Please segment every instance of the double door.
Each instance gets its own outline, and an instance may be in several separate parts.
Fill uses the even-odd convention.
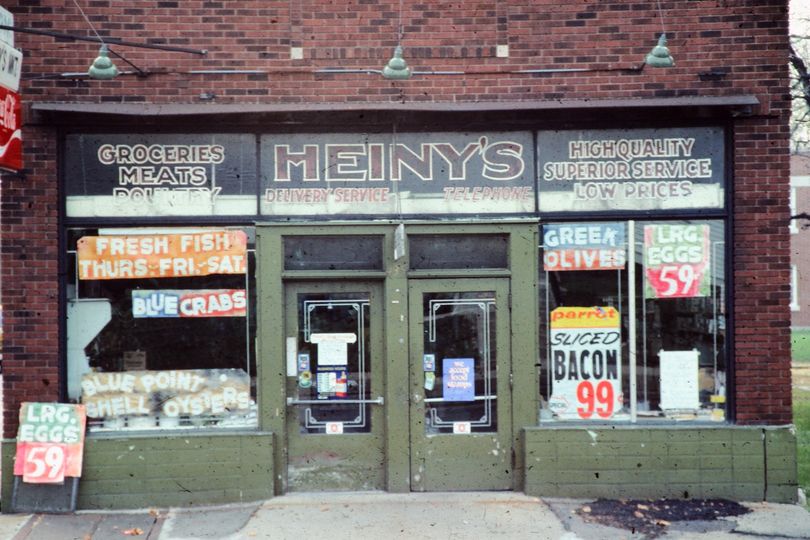
[[[287,339],[286,490],[303,491],[387,489],[387,476],[407,473],[412,491],[499,490],[512,488],[512,445],[510,375],[508,280],[496,279],[422,279],[409,281],[406,307],[394,300],[386,305],[382,282],[328,282],[287,284],[285,288],[285,328]],[[388,358],[407,358],[407,370],[391,364]],[[385,308],[400,310],[400,317],[385,317]],[[385,339],[394,335],[408,335],[407,339]],[[408,436],[390,437],[392,431]]]

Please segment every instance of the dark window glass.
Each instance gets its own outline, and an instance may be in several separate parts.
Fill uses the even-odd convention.
[[[409,235],[410,261],[410,270],[465,269],[508,269],[508,235],[488,234],[486,235]]]
[[[255,388],[255,316],[254,259],[248,233],[230,253],[222,244],[229,231],[215,228],[194,230],[168,229],[76,229],[68,231],[67,330],[69,398],[87,405],[89,431],[257,427]],[[82,242],[96,246],[93,251],[81,253]],[[149,259],[155,253],[160,259]]]
[[[294,236],[284,237],[284,270],[383,270],[382,243],[382,237],[378,236]]]
[[[727,392],[725,248],[724,223],[718,220],[633,222],[633,237],[628,241],[630,222],[545,224],[541,248],[540,305],[543,315],[540,326],[542,419],[614,421],[653,419],[725,421]],[[631,325],[635,334],[635,365],[630,365]],[[628,290],[631,285],[635,294],[633,320]],[[628,279],[630,260],[634,261],[634,282]],[[635,374],[635,395],[632,395],[631,378]]]
[[[298,353],[299,371],[309,372],[309,380],[299,374],[298,399],[308,401],[298,407],[299,433],[317,434],[326,432],[328,423],[340,422],[345,433],[368,433],[372,430],[370,404],[357,402],[371,399],[370,312],[370,301],[368,292],[319,294],[311,293],[298,295]]]

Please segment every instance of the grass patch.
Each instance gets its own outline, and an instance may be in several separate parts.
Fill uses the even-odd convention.
[[[810,329],[804,329],[798,330],[794,329],[791,333],[792,359],[795,362],[806,362],[810,363]]]

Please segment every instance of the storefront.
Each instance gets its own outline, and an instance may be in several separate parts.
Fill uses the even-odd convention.
[[[791,429],[787,131],[784,2],[744,3],[671,2],[668,32],[680,55],[671,69],[639,66],[660,33],[660,11],[627,2],[554,3],[397,7],[413,78],[390,80],[367,67],[390,57],[388,38],[397,35],[393,3],[375,2],[242,2],[238,11],[196,2],[93,6],[99,21],[144,20],[119,29],[125,39],[204,48],[205,54],[159,53],[171,67],[156,67],[157,52],[132,51],[137,70],[101,82],[84,78],[85,50],[60,48],[56,57],[40,35],[18,40],[27,57],[49,59],[23,65],[24,170],[3,177],[2,248],[4,430],[3,471],[12,470],[19,404],[38,400],[83,403],[88,415],[79,508],[192,505],[264,499],[295,491],[374,490],[390,491],[516,490],[535,495],[581,497],[722,497],[790,502],[796,498],[796,443]],[[17,21],[41,21],[85,34],[84,21],[60,4],[46,14],[26,5],[16,8]],[[4,474],[2,509],[8,508],[12,475]],[[205,28],[190,39],[187,28]]]
[[[263,498],[298,490],[520,490],[543,495],[627,494],[792,499],[791,436],[787,429],[734,427],[730,252],[728,114],[747,106],[734,100],[713,102],[715,119],[698,123],[601,128],[581,121],[568,129],[514,129],[514,114],[496,131],[420,131],[390,125],[387,132],[66,132],[62,146],[66,399],[88,407],[88,437],[80,503],[84,507],[174,504]],[[765,482],[780,467],[789,474],[781,484]]]

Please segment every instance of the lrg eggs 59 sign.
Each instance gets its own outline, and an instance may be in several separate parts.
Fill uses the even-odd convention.
[[[645,298],[677,298],[704,297],[709,295],[709,283],[711,277],[710,225],[700,224],[655,224],[644,226],[644,256],[646,283]]]
[[[59,403],[44,403],[26,402],[21,405],[14,474],[23,477],[23,482],[34,483],[62,483],[65,476],[81,477],[86,416],[85,406]]]

